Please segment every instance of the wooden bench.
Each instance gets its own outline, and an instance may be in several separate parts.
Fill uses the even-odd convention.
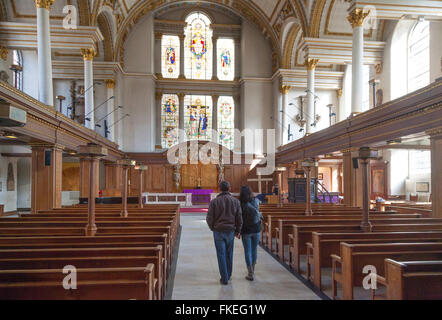
[[[321,290],[321,268],[327,267],[331,267],[331,260],[330,256],[333,254],[338,255],[340,251],[340,242],[353,243],[374,243],[413,242],[417,241],[422,242],[442,242],[442,231],[430,231],[426,232],[381,232],[359,233],[324,233],[312,232],[312,242],[307,242],[307,278],[312,281]]]
[[[401,262],[390,259],[385,259],[385,277],[377,276],[377,283],[386,286],[386,298],[390,300],[438,300],[442,299],[442,261],[407,261]],[[376,298],[374,291],[373,298]]]
[[[0,299],[5,300],[119,300],[125,299],[148,300],[153,300],[155,296],[153,287],[155,282],[154,277],[154,264],[148,264],[147,266],[134,268],[107,268],[77,269],[77,289],[73,289],[67,290],[63,288],[62,281],[66,276],[61,269],[11,270],[0,270]]]
[[[332,297],[337,300],[337,283],[341,284],[342,288],[342,299],[351,301],[354,297],[354,287],[358,287],[362,286],[362,281],[367,275],[362,272],[364,267],[368,265],[376,267],[376,273],[385,279],[385,265],[384,260],[388,258],[401,261],[416,260],[442,260],[442,243],[408,243],[352,244],[343,242],[341,244],[340,255],[332,255]]]
[[[292,234],[289,234],[289,238],[290,266],[297,271],[301,273],[300,265],[301,255],[307,255],[306,243],[312,242],[312,236],[313,232],[324,233],[361,233],[362,231],[359,225],[302,225],[292,225]],[[377,225],[373,226],[373,232],[400,232],[423,231],[442,231],[442,224],[396,224],[392,225]]]
[[[66,265],[74,265],[77,260],[79,264],[91,266],[98,268],[111,265],[113,266],[117,263],[123,264],[125,259],[130,259],[130,257],[144,257],[145,260],[137,260],[145,265],[154,262],[154,275],[157,280],[156,292],[156,296],[162,298],[164,293],[165,277],[164,279],[165,261],[162,255],[162,245],[152,247],[136,247],[114,248],[67,248],[45,249],[0,249],[0,269],[11,268],[16,265],[16,269],[22,268],[20,265],[26,266],[26,260],[28,264],[32,269],[32,261],[35,260],[35,264],[44,264],[55,263],[57,267],[59,263]],[[106,262],[111,258],[110,263]],[[140,265],[136,265],[135,267],[140,267]],[[58,260],[58,264],[54,261]]]

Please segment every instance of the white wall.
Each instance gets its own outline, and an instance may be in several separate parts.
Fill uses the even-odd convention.
[[[433,82],[442,76],[442,22],[431,22],[430,25],[430,81]]]
[[[17,158],[4,157],[0,155],[0,180],[1,184],[0,199],[0,204],[4,204],[4,211],[6,212],[13,211],[17,210]],[[14,191],[7,191],[7,186],[8,164],[12,163],[13,168],[14,180],[15,184]]]
[[[130,34],[125,45],[125,65],[124,69],[126,73],[117,80],[117,90],[116,94],[120,95],[121,105],[125,108],[120,117],[116,117],[116,121],[127,112],[131,116],[122,121],[123,132],[122,149],[127,152],[149,152],[154,150],[155,146],[155,126],[157,125],[155,121],[155,83],[152,76],[154,72],[154,43],[153,20],[152,14],[147,14],[135,27]]]
[[[17,162],[17,207],[22,209],[25,208],[31,208],[31,157],[27,158],[19,158]]]
[[[385,150],[383,157],[384,160],[389,161],[390,184],[390,188],[389,195],[404,195],[406,192],[405,185],[405,181],[409,175],[409,171],[408,150],[394,149]]]
[[[317,102],[316,109],[316,114],[320,114],[321,118],[317,124],[316,128],[312,128],[312,132],[316,132],[329,127],[329,110],[327,107],[328,104],[338,105],[338,100],[336,90],[324,90],[316,89],[315,94],[320,98]],[[295,120],[296,116],[300,113],[300,106],[298,97],[307,95],[305,92],[306,88],[293,88],[288,94],[287,100],[287,104],[292,103],[296,106],[287,106],[287,115],[289,119],[287,122],[291,124],[291,132],[294,136],[290,139],[293,141],[301,138],[305,135],[305,131],[299,132],[300,127]],[[306,120],[306,101],[304,104],[304,117]]]

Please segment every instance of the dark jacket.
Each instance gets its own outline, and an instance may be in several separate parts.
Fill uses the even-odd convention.
[[[209,208],[206,220],[209,227],[212,231],[223,232],[229,232],[234,231],[239,234],[243,225],[241,208],[239,200],[235,198],[228,192],[223,192],[210,202]]]
[[[261,230],[261,222],[259,222],[259,223],[251,225],[246,225],[244,222],[242,227],[241,234],[252,234],[259,233]],[[241,203],[243,221],[246,221],[245,216],[247,210],[246,205],[246,203]],[[259,212],[259,205],[260,201],[256,198],[254,198],[251,202],[251,203]]]

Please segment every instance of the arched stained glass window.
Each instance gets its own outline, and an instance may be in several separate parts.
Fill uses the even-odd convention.
[[[411,31],[408,41],[408,92],[413,92],[429,84],[430,82],[430,40],[429,21],[423,21],[416,24]]]
[[[218,125],[219,143],[225,147],[232,150],[234,146],[234,113],[235,109],[233,97],[229,96],[221,96],[218,100]]]
[[[187,79],[192,79],[211,80],[213,72],[212,67],[213,50],[212,41],[212,31],[210,27],[210,19],[204,14],[200,12],[196,12],[189,15],[186,20],[188,25],[185,29],[185,52],[184,56],[185,60],[185,75]]]
[[[231,81],[234,80],[235,61],[234,60],[235,53],[234,44],[234,39],[217,39],[217,66],[218,70],[217,71],[218,79],[221,80]]]
[[[179,74],[180,56],[180,44],[179,37],[177,36],[164,35],[162,38],[162,56],[161,54],[162,60],[162,74],[164,78],[178,78]]]
[[[184,99],[185,113],[184,112],[185,129],[187,136],[187,140],[212,140],[212,112],[213,108],[212,101],[212,96],[186,95]]]
[[[179,113],[179,101],[177,95],[170,94],[166,94],[162,96],[161,110],[161,121],[162,143],[162,148],[169,148],[177,144],[179,140],[178,139]]]

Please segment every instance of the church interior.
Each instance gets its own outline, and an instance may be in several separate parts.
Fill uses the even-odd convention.
[[[442,299],[442,1],[424,0],[0,0],[0,299],[109,300],[382,300]],[[220,192],[219,183],[229,181],[231,195],[238,198],[241,186],[248,185],[261,203],[262,225],[255,282],[244,281],[246,269],[240,241],[235,241],[234,272],[230,285],[220,288],[213,237],[205,222],[209,204]],[[62,286],[66,266],[75,266],[76,288]]]

